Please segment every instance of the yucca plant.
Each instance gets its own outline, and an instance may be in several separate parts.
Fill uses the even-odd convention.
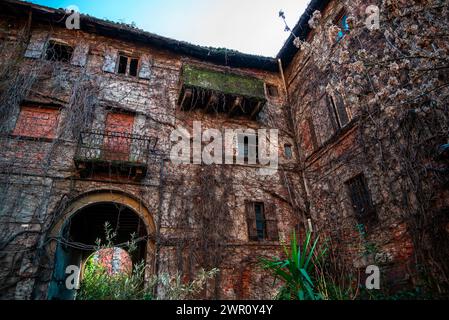
[[[291,239],[290,247],[284,246],[284,250],[287,258],[284,260],[277,258],[272,259],[262,258],[261,261],[262,267],[272,273],[276,279],[281,281],[282,283],[277,299],[282,300],[320,300],[323,298],[316,288],[314,281],[315,268],[318,264],[318,260],[322,259],[326,252],[326,248],[318,249],[319,237],[312,241],[312,232],[308,231],[303,243],[299,244],[297,240],[296,232],[293,232]]]

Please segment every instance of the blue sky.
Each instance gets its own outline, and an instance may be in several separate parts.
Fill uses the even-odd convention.
[[[30,0],[34,3],[57,8],[65,8],[71,5],[76,5],[82,13],[89,14],[99,18],[128,23],[135,22],[138,27],[147,31],[171,38],[205,46],[222,47],[238,50],[242,52],[267,56],[275,56],[282,46],[288,35],[284,30],[283,22],[278,16],[279,9],[284,10],[289,24],[292,28],[305,10],[309,0],[124,0]]]

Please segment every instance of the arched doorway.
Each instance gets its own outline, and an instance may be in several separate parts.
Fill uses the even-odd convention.
[[[154,225],[152,217],[146,208],[137,200],[125,194],[107,191],[88,194],[75,200],[69,207],[53,229],[51,252],[54,254],[54,269],[47,295],[48,299],[63,300],[69,300],[75,297],[76,290],[67,288],[66,282],[67,276],[66,272],[68,266],[76,266],[81,272],[83,264],[98,250],[98,239],[104,246],[108,241],[106,234],[105,225],[108,224],[109,233],[116,234],[109,242],[114,247],[123,249],[127,251],[133,234],[136,248],[129,254],[133,264],[143,261],[148,265],[153,266],[154,244],[150,239],[154,232]]]

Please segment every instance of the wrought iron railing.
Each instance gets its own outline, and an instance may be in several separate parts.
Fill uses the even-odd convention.
[[[86,131],[81,133],[79,142],[75,158],[76,161],[91,162],[97,162],[124,163],[143,165],[147,164],[149,156],[156,151],[157,138],[133,134],[121,133],[122,132],[99,131],[93,131]]]

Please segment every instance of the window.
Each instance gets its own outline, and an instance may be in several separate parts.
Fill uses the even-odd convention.
[[[340,94],[336,93],[329,97],[329,98],[333,111],[334,109],[334,114],[336,118],[339,128],[343,128],[344,127],[350,122],[350,118],[346,109],[343,98]]]
[[[268,95],[271,97],[278,97],[279,95],[279,91],[277,86],[276,85],[268,84],[266,86]]]
[[[258,157],[258,139],[257,135],[253,134],[238,134],[238,159],[245,162],[245,164],[256,164]]]
[[[53,41],[49,41],[49,42],[46,53],[46,60],[53,61],[66,62],[70,62],[72,58],[73,52],[73,48],[67,45],[63,44]]]
[[[28,137],[41,138],[48,138],[50,139],[55,138],[58,124],[59,114],[59,110],[50,108],[42,108],[31,106],[22,107],[14,130],[13,135]]]
[[[287,159],[292,159],[293,155],[292,150],[292,145],[288,144],[285,144],[284,147],[284,154]]]
[[[125,55],[120,55],[119,58],[117,73],[120,74],[129,75],[135,77],[139,74],[138,73],[139,59],[130,57]]]
[[[337,41],[340,41],[345,35],[345,34],[349,33],[350,29],[347,19],[348,16],[345,10],[342,10],[337,16],[335,20],[334,19],[334,24],[341,28],[337,36]]]
[[[349,192],[353,207],[356,214],[357,219],[362,223],[367,223],[377,219],[374,207],[372,203],[371,196],[368,189],[364,175],[361,174],[346,182]]]
[[[258,240],[262,240],[265,239],[266,235],[265,222],[264,212],[264,208],[263,203],[256,203],[254,204],[255,214],[256,224],[257,236]]]
[[[279,239],[277,221],[275,210],[275,205],[270,203],[256,202],[246,201],[246,211],[248,230],[248,236],[250,241],[262,241],[266,240],[271,241],[278,241]]]

